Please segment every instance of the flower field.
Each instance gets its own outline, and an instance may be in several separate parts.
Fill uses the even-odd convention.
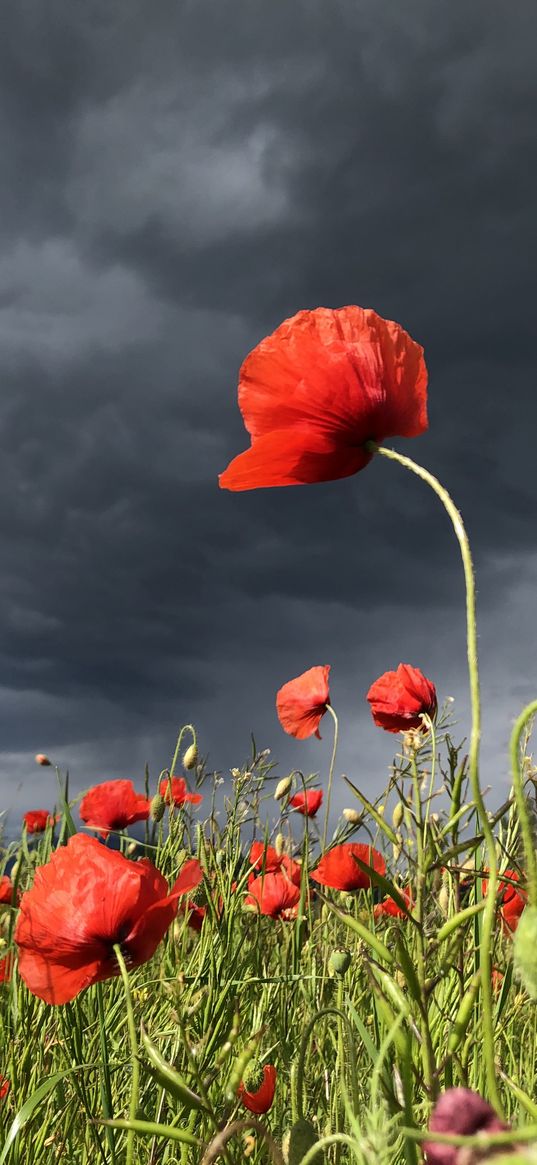
[[[363,680],[377,731],[391,734],[395,752],[388,787],[370,800],[356,778],[338,776],[337,749],[341,726],[330,698],[330,665],[315,664],[274,693],[280,727],[298,741],[332,731],[333,749],[329,772],[283,774],[254,743],[248,761],[222,778],[207,768],[192,725],[182,728],[169,766],[135,781],[106,779],[72,801],[60,769],[47,805],[25,813],[19,838],[0,847],[0,1164],[210,1165],[211,1161],[380,1165],[471,1165],[482,1159],[537,1162],[537,863],[534,829],[536,781],[529,748],[533,702],[515,722],[511,741],[512,791],[503,806],[488,804],[479,775],[480,707],[473,564],[463,522],[448,492],[429,471],[381,444],[389,436],[417,437],[427,427],[425,362],[422,349],[398,325],[356,307],[297,313],[249,355],[241,368],[239,402],[252,445],[221,474],[221,487],[234,490],[305,484],[348,477],[379,456],[410,470],[433,489],[454,525],[465,577],[472,734],[459,744],[452,702],[443,697],[440,677],[427,678],[414,661]],[[335,788],[347,805],[338,819],[333,809]],[[35,759],[48,772],[52,763],[41,753]]]

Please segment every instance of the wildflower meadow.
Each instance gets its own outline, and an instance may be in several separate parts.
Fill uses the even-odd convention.
[[[387,788],[366,796],[359,774],[338,776],[338,739],[353,726],[340,722],[330,695],[330,664],[314,658],[304,674],[287,677],[274,698],[281,728],[297,740],[297,769],[285,775],[255,743],[224,782],[208,766],[194,725],[184,725],[160,773],[143,772],[132,780],[107,779],[72,800],[67,776],[43,753],[34,759],[51,778],[42,804],[25,813],[17,840],[0,842],[0,1165],[210,1165],[215,1161],[316,1165],[473,1165],[483,1158],[537,1163],[537,855],[534,829],[536,777],[529,737],[537,700],[521,711],[511,735],[512,790],[502,806],[490,805],[479,770],[481,722],[474,570],[464,523],[450,494],[432,472],[384,443],[391,438],[416,438],[427,429],[427,373],[423,350],[399,325],[357,306],[299,312],[258,345],[241,366],[238,400],[251,445],[220,475],[220,487],[231,491],[314,484],[355,475],[380,456],[387,474],[413,473],[438,496],[438,521],[451,521],[461,565],[461,605],[465,601],[471,732],[466,742],[457,733],[457,709],[442,691],[442,676],[423,675],[419,661],[378,660],[378,675],[360,677],[377,731],[391,734],[394,757]],[[310,774],[299,767],[301,741],[320,732],[334,740],[329,771]],[[347,805],[337,820],[335,787]]]

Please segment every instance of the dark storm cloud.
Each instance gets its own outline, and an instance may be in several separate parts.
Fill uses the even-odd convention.
[[[165,765],[178,721],[195,719],[217,766],[241,763],[251,731],[287,763],[326,766],[330,742],[297,746],[283,738],[274,715],[274,690],[314,662],[332,662],[336,701],[348,725],[340,764],[349,770],[361,761],[367,786],[380,788],[392,745],[373,731],[363,697],[375,674],[408,658],[436,677],[443,693],[466,700],[462,575],[456,543],[435,497],[395,466],[375,462],[357,479],[312,488],[230,496],[217,490],[217,474],[247,442],[234,395],[238,366],[251,346],[297,308],[358,302],[400,321],[425,347],[430,373],[430,433],[405,448],[451,485],[473,538],[480,586],[481,642],[490,701],[488,758],[497,775],[511,716],[534,689],[532,634],[534,551],[534,265],[535,123],[537,88],[533,51],[537,21],[534,4],[520,0],[515,15],[501,3],[379,5],[338,0],[338,4],[162,3],[149,13],[145,3],[23,3],[6,9],[0,56],[2,166],[10,179],[2,196],[0,275],[2,614],[0,642],[5,786],[29,780],[26,755],[48,746],[73,763],[78,786],[111,768],[128,776],[148,758],[156,769]]]

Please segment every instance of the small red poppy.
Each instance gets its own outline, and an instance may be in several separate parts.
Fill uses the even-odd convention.
[[[372,684],[367,694],[375,724],[393,733],[422,728],[422,714],[428,714],[432,719],[437,712],[437,696],[434,684],[424,676],[420,670],[409,665],[400,663],[396,671],[386,672]]]
[[[300,814],[307,817],[314,817],[318,811],[323,801],[323,790],[318,790],[308,789],[297,793],[290,799],[289,804]]]
[[[14,958],[11,952],[7,954],[7,955],[0,959],[0,984],[8,982],[11,980],[14,963]]]
[[[185,803],[199,804],[203,799],[203,795],[196,793],[189,792],[187,786],[186,780],[181,777],[167,777],[160,780],[159,790],[160,794],[169,805],[173,802],[175,806],[179,807]]]
[[[240,370],[238,402],[252,447],[234,459],[219,479],[221,488],[237,491],[265,487],[295,485],[340,479],[364,469],[372,457],[365,447],[369,439],[378,442],[393,436],[417,436],[427,429],[426,387],[428,378],[421,347],[396,323],[385,320],[374,311],[352,305],[338,309],[319,308],[300,312],[285,321],[247,356]]]
[[[283,857],[278,854],[274,847],[265,844],[259,841],[253,841],[249,853],[249,864],[257,871],[262,871],[265,873],[272,873],[277,871],[282,867]]]
[[[339,890],[350,891],[367,888],[370,884],[370,877],[362,871],[355,860],[356,857],[379,873],[384,874],[386,870],[386,864],[382,855],[369,844],[351,842],[337,845],[323,855],[316,869],[311,872],[310,877],[322,885]]]
[[[298,739],[305,739],[315,734],[320,740],[319,724],[330,702],[328,679],[331,665],[313,667],[293,680],[289,681],[278,691],[276,699],[277,714],[283,729],[289,734]]]
[[[87,827],[94,830],[104,837],[111,831],[120,831],[136,822],[148,819],[150,812],[150,800],[135,791],[132,780],[111,780],[95,786],[88,791],[81,801],[79,811],[81,819]]]
[[[527,904],[527,894],[524,889],[516,887],[509,882],[501,880],[498,887],[498,900],[503,932],[508,937],[516,931],[521,916]],[[503,875],[515,882],[520,882],[519,874],[513,870],[505,870]],[[485,896],[488,891],[488,879],[484,878],[482,882],[482,892]]]
[[[373,910],[375,921],[385,916],[390,917],[407,918],[408,914],[404,911],[392,897],[388,896],[375,906]],[[414,904],[413,896],[410,890],[399,888],[399,891],[409,910],[411,910]]]
[[[276,1070],[274,1066],[270,1065],[265,1065],[263,1069],[262,1080],[259,1086],[254,1090],[248,1090],[243,1080],[239,1086],[238,1094],[244,1106],[251,1112],[258,1115],[264,1114],[271,1108],[274,1098],[276,1083]]]
[[[23,822],[28,833],[32,834],[37,833],[44,832],[49,825],[54,825],[59,819],[59,815],[54,816],[50,814],[45,810],[36,810],[34,811],[29,811],[23,815]]]
[[[206,906],[198,905],[194,902],[189,900],[180,904],[178,913],[187,917],[187,923],[190,928],[199,933],[201,930],[206,914]]]
[[[282,918],[286,921],[290,921],[296,914],[296,908],[300,899],[300,888],[289,880],[287,876],[279,871],[275,873],[266,873],[249,882],[248,893],[245,899],[245,905],[259,910],[261,914],[266,915],[274,919]]]
[[[13,905],[14,886],[9,876],[5,875],[0,875],[0,905]]]
[[[295,885],[299,887],[301,886],[302,876],[302,868],[300,864],[287,854],[283,854],[281,860],[281,869],[289,880]]]
[[[10,1082],[8,1079],[0,1074],[0,1100],[2,1100],[6,1097],[9,1092],[11,1087]]]
[[[120,974],[113,946],[120,943],[128,967],[140,966],[152,957],[177,912],[179,898],[191,891],[201,882],[203,874],[198,862],[193,859],[185,863],[171,891],[164,877],[147,859],[135,862],[104,846],[95,839],[79,834],[70,838],[68,845],[55,851],[47,864],[37,869],[33,886],[23,895],[14,937],[19,949],[19,974],[32,993],[50,1004],[66,1003],[92,984]]]

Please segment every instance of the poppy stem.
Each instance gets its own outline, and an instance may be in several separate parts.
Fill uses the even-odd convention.
[[[139,1067],[137,1035],[128,973],[120,944],[114,944],[114,951],[120,970],[125,992],[128,1030],[131,1049],[132,1071],[132,1079],[129,1118],[130,1123],[135,1122],[137,1118],[139,1094]],[[126,1165],[132,1165],[133,1161],[135,1128],[129,1127],[127,1141]]]
[[[497,1085],[494,1052],[494,1032],[493,1019],[491,941],[495,915],[498,880],[498,863],[494,835],[488,816],[479,781],[479,754],[481,730],[481,716],[475,596],[475,578],[470,545],[461,515],[448,492],[434,475],[408,457],[369,440],[366,445],[367,452],[375,453],[398,463],[426,482],[441,501],[452,523],[460,549],[465,578],[466,598],[467,653],[472,722],[469,751],[469,778],[486,847],[489,870],[489,885],[484,913],[480,951],[482,974],[482,1021],[485,1068],[490,1102],[501,1112],[501,1103]]]
[[[332,752],[328,780],[325,818],[321,846],[321,852],[324,853],[326,846],[328,828],[332,787],[334,771],[338,742],[338,718],[331,704],[327,704],[326,709],[332,716],[334,723],[334,735]]]
[[[528,722],[537,712],[537,700],[533,700],[521,713],[514,725],[510,742],[510,751],[514,793],[518,812],[525,854],[529,904],[533,907],[537,907],[537,856],[524,790],[524,783],[521,766],[520,744],[522,735]]]

